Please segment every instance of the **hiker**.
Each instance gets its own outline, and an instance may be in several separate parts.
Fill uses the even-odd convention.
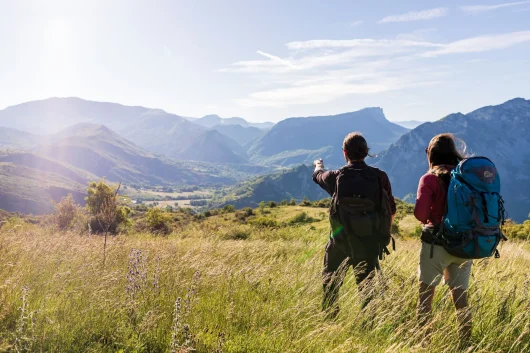
[[[418,316],[420,325],[425,326],[429,320],[435,289],[442,279],[449,287],[457,313],[459,324],[459,332],[463,342],[469,341],[472,328],[472,320],[471,313],[468,307],[468,288],[472,264],[472,260],[457,257],[448,253],[443,245],[443,240],[436,236],[440,231],[447,204],[447,192],[451,176],[451,171],[466,157],[457,150],[453,134],[440,134],[432,138],[426,150],[430,170],[421,177],[418,188],[414,216],[424,225],[421,236],[422,245],[419,262],[419,289]]]
[[[371,285],[376,271],[380,270],[379,259],[384,252],[388,253],[387,247],[391,241],[390,228],[396,211],[396,207],[389,179],[386,173],[376,168],[368,166],[364,161],[369,153],[369,148],[365,139],[360,133],[355,132],[347,135],[344,140],[342,148],[347,163],[342,169],[325,171],[322,158],[314,162],[315,170],[313,174],[313,180],[321,187],[332,196],[330,211],[331,235],[325,249],[323,277],[323,309],[329,318],[333,318],[339,313],[338,298],[338,293],[348,267],[353,267],[357,285],[363,299],[362,305],[363,309],[367,306],[373,295]]]

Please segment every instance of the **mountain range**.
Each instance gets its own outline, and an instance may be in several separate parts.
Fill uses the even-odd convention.
[[[419,178],[427,171],[428,167],[425,151],[432,137],[440,133],[451,133],[466,143],[466,153],[470,155],[485,156],[491,159],[496,165],[500,173],[502,187],[501,192],[506,202],[506,207],[511,218],[519,220],[525,220],[530,212],[530,101],[521,98],[517,98],[496,106],[489,106],[478,109],[468,114],[457,113],[449,115],[438,121],[425,123],[405,134],[395,143],[373,160],[374,165],[386,171],[390,178],[394,193],[398,197],[414,201]]]
[[[387,120],[381,108],[369,108],[337,115],[286,119],[273,126],[252,124],[241,118],[223,119],[215,115],[198,118],[182,117],[162,110],[87,101],[77,98],[54,98],[46,100],[26,103],[0,111],[0,149],[8,149],[0,152],[0,207],[11,211],[44,212],[51,207],[49,201],[70,192],[80,201],[87,181],[105,177],[110,181],[141,185],[214,185],[227,187],[217,193],[212,202],[214,207],[230,203],[240,206],[253,206],[263,200],[278,201],[291,198],[300,199],[307,197],[312,200],[325,197],[311,181],[311,168],[299,164],[310,165],[316,158],[324,158],[327,168],[334,168],[344,164],[341,148],[343,138],[348,132],[359,131],[367,138],[373,157],[367,161],[386,171],[390,177],[395,196],[414,202],[418,179],[428,168],[424,150],[433,136],[447,131],[466,142],[468,155],[486,155],[498,166],[502,181],[502,191],[510,218],[524,220],[530,211],[530,187],[528,182],[530,166],[530,101],[518,98],[496,106],[483,107],[468,114],[455,113],[435,122],[426,122],[411,130]]]
[[[342,141],[347,133],[357,131],[361,132],[366,138],[373,153],[382,152],[409,130],[387,120],[381,108],[367,108],[360,111],[331,116],[320,116],[304,118],[289,118],[278,123],[266,134],[252,145],[249,150],[252,162],[263,164],[274,164],[286,166],[303,163],[310,164],[318,157],[324,158],[330,166],[337,166],[345,162],[342,151]]]

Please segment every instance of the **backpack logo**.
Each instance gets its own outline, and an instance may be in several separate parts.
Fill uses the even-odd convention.
[[[487,170],[485,171],[484,172],[484,177],[485,179],[489,179],[494,177],[494,174],[490,172]]]

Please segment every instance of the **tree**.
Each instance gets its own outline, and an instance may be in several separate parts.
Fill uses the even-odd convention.
[[[263,213],[265,209],[266,205],[267,204],[263,201],[262,200],[259,204],[259,209],[261,213]]]
[[[104,233],[103,267],[105,266],[107,236],[109,232],[115,234],[119,225],[126,222],[130,211],[129,207],[120,207],[118,204],[117,195],[121,184],[115,189],[105,183],[102,179],[99,183],[94,182],[90,183],[87,190],[86,205],[87,209],[92,216],[90,223],[90,228],[93,233]]]
[[[290,200],[289,205],[294,206],[296,205],[296,201],[294,198]]]
[[[58,203],[54,203],[55,212],[52,216],[52,222],[56,225],[58,229],[62,230],[71,228],[74,222],[80,211],[80,205],[76,204],[72,194],[68,194],[68,196],[62,198]]]

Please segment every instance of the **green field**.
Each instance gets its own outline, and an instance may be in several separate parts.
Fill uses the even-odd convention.
[[[415,318],[417,286],[416,270],[420,243],[417,239],[398,239],[397,251],[383,261],[383,274],[378,276],[377,295],[368,310],[370,315],[360,310],[360,300],[350,271],[341,293],[341,312],[336,321],[327,321],[320,312],[322,259],[328,232],[326,209],[283,205],[247,218],[246,224],[240,223],[235,213],[223,214],[200,221],[194,221],[165,237],[148,234],[122,234],[108,240],[105,265],[103,261],[103,237],[73,232],[57,232],[46,227],[9,220],[0,230],[0,351],[107,352],[340,352],[458,352],[455,314],[446,287],[441,286],[435,299],[432,335],[427,337],[417,325]],[[527,270],[530,266],[530,247],[528,243],[513,241],[502,245],[502,259],[477,261],[473,271],[471,297],[474,316],[473,352],[528,352],[530,348],[530,278]],[[271,227],[255,220],[275,220]]]

